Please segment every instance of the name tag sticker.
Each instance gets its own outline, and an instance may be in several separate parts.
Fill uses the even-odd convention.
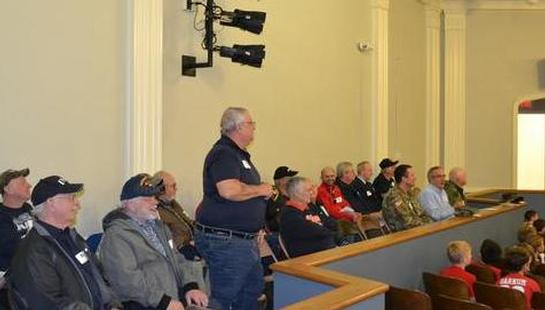
[[[368,197],[372,195],[372,193],[369,189],[367,192],[366,190],[366,194]]]
[[[174,249],[174,243],[172,239],[168,240],[169,246],[170,244],[171,249]]]
[[[247,169],[251,169],[251,167],[249,163],[245,160],[242,160],[242,162],[243,166]]]
[[[88,258],[85,252],[83,250],[75,255],[75,257],[79,262],[82,265],[88,262]]]

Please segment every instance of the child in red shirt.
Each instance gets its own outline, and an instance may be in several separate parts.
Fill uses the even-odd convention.
[[[531,310],[531,300],[534,293],[541,291],[539,284],[534,280],[525,275],[529,270],[532,259],[525,250],[519,247],[515,247],[509,251],[506,255],[505,263],[509,273],[498,281],[499,286],[517,290],[525,294],[526,300],[526,309]]]
[[[471,248],[470,244],[465,241],[453,241],[448,244],[447,250],[447,254],[448,258],[452,265],[443,269],[440,273],[441,275],[455,278],[463,280],[466,284],[468,289],[469,296],[472,298],[474,297],[473,286],[476,281],[476,277],[472,274],[466,271],[465,272],[465,267],[471,263],[472,257]]]

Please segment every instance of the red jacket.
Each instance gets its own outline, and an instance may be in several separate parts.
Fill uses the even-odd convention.
[[[346,200],[343,195],[339,187],[334,184],[330,186],[325,183],[323,183],[318,187],[317,200],[323,204],[330,216],[336,219],[341,220],[345,220],[352,221],[352,216],[346,213],[341,211],[344,207],[350,207],[350,204]]]

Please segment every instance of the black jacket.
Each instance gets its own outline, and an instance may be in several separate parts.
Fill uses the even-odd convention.
[[[7,271],[16,248],[18,244],[26,235],[32,227],[33,219],[31,215],[32,208],[27,202],[20,209],[13,209],[6,207],[0,202],[0,271]]]
[[[312,253],[336,247],[334,238],[335,232],[324,226],[312,222],[306,219],[307,216],[313,215],[309,209],[302,211],[290,206],[285,206],[281,211],[280,230],[280,234],[286,246],[288,253],[291,257],[295,257]]]
[[[68,256],[68,254],[43,226],[35,222],[34,227],[21,242],[15,253],[8,275],[8,283],[17,302],[17,309],[34,309],[38,310],[45,309],[49,310],[60,309],[95,309],[90,290],[80,270]],[[71,229],[70,234],[75,242],[85,253],[88,259],[88,264],[92,264],[92,271],[102,297],[103,305],[100,309],[108,309],[112,307],[119,307],[116,297],[103,277],[101,265],[84,240],[75,230]]]

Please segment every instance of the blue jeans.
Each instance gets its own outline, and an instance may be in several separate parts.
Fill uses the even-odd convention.
[[[236,237],[231,237],[205,233],[201,231],[195,231],[195,236],[196,246],[208,265],[209,269],[211,292],[211,298],[214,303],[220,305],[222,310],[253,310],[259,308],[257,299],[262,294],[264,286],[262,265],[261,264],[259,251],[256,240],[248,240]]]

